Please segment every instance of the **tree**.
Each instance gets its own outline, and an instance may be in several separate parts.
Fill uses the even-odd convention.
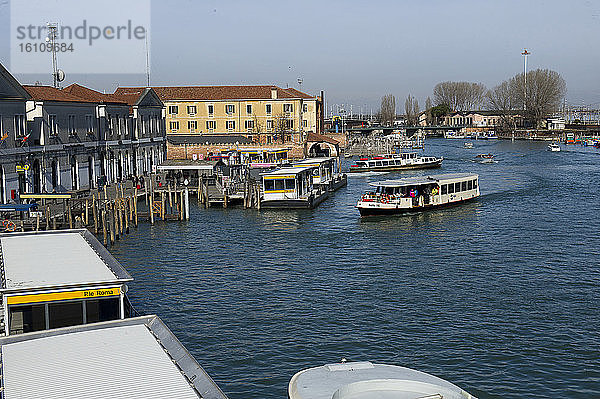
[[[440,105],[444,104],[449,106],[452,110],[459,111],[469,111],[477,109],[484,103],[486,92],[486,88],[482,83],[460,82],[454,82],[448,81],[439,83],[435,86],[433,92],[436,105]]]
[[[432,110],[433,106],[432,105],[432,101],[430,97],[427,97],[425,104],[426,120],[426,124],[428,125],[432,125],[433,123],[433,119]]]
[[[431,108],[431,113],[433,121],[434,122],[432,123],[437,125],[441,124],[441,119],[452,112],[452,110],[449,106],[445,104],[440,104],[442,105],[435,106]]]
[[[501,121],[505,128],[515,128],[514,119],[512,116],[512,112],[515,108],[514,99],[512,93],[511,85],[509,81],[505,81],[487,92],[487,98],[490,109],[497,111],[501,116]]]
[[[383,125],[389,126],[393,124],[396,116],[396,103],[395,98],[392,94],[388,94],[383,96],[381,100],[381,107],[378,115],[381,123]]]
[[[415,126],[417,124],[417,120],[419,112],[419,107],[418,102],[416,98],[409,94],[405,101],[405,107],[406,121],[407,125],[411,126]]]

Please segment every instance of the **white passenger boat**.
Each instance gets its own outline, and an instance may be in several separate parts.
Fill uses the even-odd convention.
[[[548,151],[555,152],[560,152],[561,150],[560,146],[559,145],[555,143],[552,143],[547,146],[548,150]]]
[[[293,167],[297,168],[308,167],[313,167],[313,185],[318,186],[331,192],[335,191],[347,184],[347,175],[341,172],[340,159],[337,157],[318,157],[316,158],[308,158],[294,163]]]
[[[318,185],[314,185],[313,173],[316,168],[313,166],[304,166],[302,167],[288,167],[261,174],[262,182],[262,198],[260,202],[261,208],[269,208],[310,209],[315,207],[328,197],[329,190]]]
[[[349,172],[382,171],[390,171],[397,170],[418,169],[435,168],[440,167],[443,161],[443,157],[425,156],[420,156],[416,153],[412,152],[410,153],[388,154],[371,158],[361,158],[352,165],[351,164]]]
[[[303,370],[294,375],[290,381],[288,388],[288,398],[293,399],[389,399],[393,398],[402,399],[476,399],[472,395],[452,383],[432,375],[405,367],[367,362],[342,362]]]
[[[361,216],[397,214],[407,212],[435,208],[460,203],[478,197],[480,194],[477,174],[463,173],[448,174],[414,177],[395,180],[389,180],[370,183],[376,189],[363,194],[356,206],[360,212]]]

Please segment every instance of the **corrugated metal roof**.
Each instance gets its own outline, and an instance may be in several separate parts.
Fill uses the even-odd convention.
[[[98,399],[115,398],[140,399],[156,398],[165,399],[198,399],[200,396],[181,373],[146,325],[139,324],[53,335],[36,339],[31,339],[2,345],[2,361],[5,399]]]
[[[466,173],[451,173],[449,174],[429,175],[425,176],[407,177],[408,178],[389,180],[381,181],[369,183],[369,185],[376,187],[379,186],[394,187],[398,187],[410,185],[426,184],[438,182],[443,182],[447,180],[459,179],[463,179],[469,177],[474,178],[478,178],[478,174]]]
[[[55,233],[28,234],[14,233],[0,236],[1,252],[3,264],[6,290],[56,286],[64,286],[91,283],[126,281],[132,279],[124,270],[119,278],[105,261],[119,265],[103,248],[93,248],[89,242],[78,232],[53,232]],[[101,252],[106,259],[101,258],[97,251]]]

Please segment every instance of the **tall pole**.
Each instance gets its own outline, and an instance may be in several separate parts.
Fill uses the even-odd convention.
[[[524,59],[524,109],[526,112],[527,107],[527,103],[526,105],[527,99],[527,56],[531,54],[527,49],[523,49],[525,50],[521,53],[523,55]]]
[[[58,89],[58,72],[56,50],[56,44],[58,23],[47,23],[47,27],[49,32],[48,34],[47,41],[51,46],[52,61],[53,75],[53,87]]]

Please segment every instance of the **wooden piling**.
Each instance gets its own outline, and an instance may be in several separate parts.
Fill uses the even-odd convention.
[[[70,229],[73,229],[73,220],[72,209],[71,204],[73,203],[69,200],[67,200],[67,210],[68,216],[67,214],[69,226]]]
[[[40,223],[40,216],[39,212],[37,213],[36,214],[36,231],[39,231]]]
[[[46,218],[46,230],[49,230],[50,224],[50,216],[51,211],[50,210],[50,206],[48,205],[46,205],[45,220]]]
[[[85,202],[85,226],[87,227],[89,224],[89,206],[88,199],[86,199]]]
[[[138,196],[137,188],[136,186],[134,193],[134,224],[137,228],[138,224],[138,214],[137,210]]]
[[[105,209],[102,209],[100,213],[101,213],[102,222],[103,238],[103,242],[106,247],[107,245],[107,234],[106,217],[106,213]]]

